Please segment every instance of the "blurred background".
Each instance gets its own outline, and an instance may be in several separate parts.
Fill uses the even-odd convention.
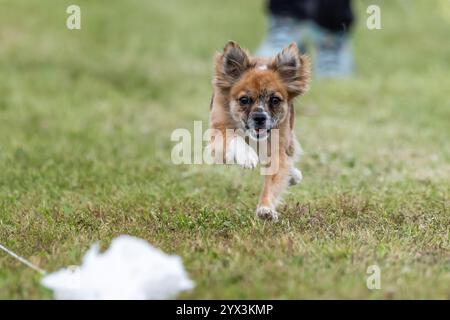
[[[450,86],[450,2],[445,0],[352,1],[355,21],[350,33],[354,64],[353,75],[343,78],[313,78],[310,92],[296,102],[297,134],[306,152],[299,166],[306,180],[288,194],[281,213],[284,218],[276,227],[256,222],[252,216],[259,189],[257,172],[243,174],[239,169],[210,166],[175,166],[170,162],[171,132],[177,128],[193,129],[193,120],[203,120],[206,130],[211,93],[212,57],[230,38],[254,53],[266,39],[269,21],[264,0],[228,1],[192,0],[108,1],[2,0],[0,14],[0,241],[49,271],[78,262],[93,240],[107,241],[121,232],[142,237],[165,250],[181,255],[198,287],[187,298],[450,298],[449,277],[450,101],[448,94]],[[50,294],[39,286],[38,275],[0,254],[0,298],[48,298]],[[382,267],[384,291],[370,291],[365,287],[366,267],[375,263]],[[81,7],[81,30],[66,29],[67,7],[73,3]],[[374,4],[381,8],[381,30],[368,30],[366,7]]]

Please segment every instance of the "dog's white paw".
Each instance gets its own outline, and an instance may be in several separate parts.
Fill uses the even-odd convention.
[[[274,222],[278,220],[278,213],[273,209],[269,207],[263,206],[259,206],[256,210],[256,216],[261,219],[274,221]]]
[[[252,169],[256,168],[259,159],[257,154],[254,149],[249,146],[242,137],[238,136],[230,141],[227,148],[226,158],[227,164],[237,164],[244,168],[248,169]]]
[[[294,167],[292,167],[290,171],[290,177],[289,184],[292,186],[300,183],[302,180],[303,179],[302,172],[298,169]]]

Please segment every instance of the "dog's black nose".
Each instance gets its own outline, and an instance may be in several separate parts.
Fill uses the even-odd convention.
[[[267,115],[263,112],[253,113],[252,117],[256,125],[264,125],[267,119]]]

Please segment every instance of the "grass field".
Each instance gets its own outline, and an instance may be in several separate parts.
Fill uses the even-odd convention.
[[[168,252],[180,255],[197,287],[180,298],[368,298],[431,298],[450,299],[450,86],[449,3],[444,1],[354,1],[358,19],[354,34],[357,73],[352,79],[337,81],[313,80],[311,91],[297,102],[297,132],[305,152],[299,165],[305,178],[302,184],[291,189],[280,209],[281,219],[277,224],[255,220],[254,214],[261,178],[258,173],[227,166],[188,165],[176,166],[170,162],[171,132],[176,128],[193,128],[193,120],[203,120],[206,129],[211,91],[212,54],[231,38],[253,51],[263,37],[266,24],[262,1],[169,0],[165,1],[52,1],[2,0],[0,14],[0,242],[50,272],[79,262],[90,245],[99,239],[104,246],[119,233],[139,236]],[[51,299],[51,293],[39,285],[40,275],[0,252],[0,299]],[[382,9],[382,30],[368,31],[365,22],[367,5],[377,3]],[[82,7],[82,30],[66,30],[66,7],[75,2]],[[381,290],[366,289],[366,267],[376,264],[381,268]]]

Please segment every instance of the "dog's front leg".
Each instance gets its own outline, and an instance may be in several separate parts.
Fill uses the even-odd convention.
[[[234,130],[220,129],[216,129],[214,134],[211,137],[209,146],[210,152],[214,158],[216,163],[223,163],[224,159],[226,164],[237,164],[246,169],[254,169],[258,163],[258,156],[254,149],[245,142],[245,139],[238,134]]]
[[[252,169],[256,168],[259,159],[257,154],[254,149],[245,142],[244,138],[237,134],[234,134],[228,141],[226,153],[226,164],[237,164],[246,169]]]
[[[280,200],[282,192],[284,191],[288,184],[290,175],[290,168],[288,156],[283,151],[271,160],[279,162],[275,165],[278,169],[275,173],[265,176],[263,189],[260,198],[258,206],[256,210],[256,214],[259,218],[277,221],[278,215],[276,208]]]

